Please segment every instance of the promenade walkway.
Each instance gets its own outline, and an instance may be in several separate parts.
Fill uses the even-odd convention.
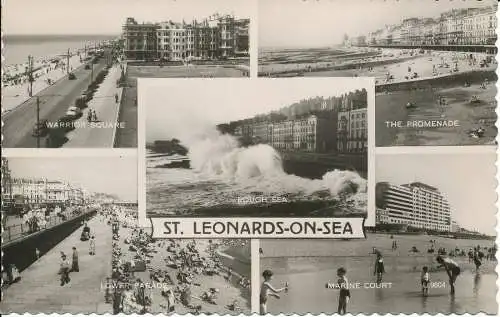
[[[29,83],[25,83],[20,85],[3,86],[4,92],[3,91],[4,97],[2,101],[2,112],[11,110],[31,98],[28,96]],[[47,65],[52,65],[49,63],[45,64],[34,65],[41,67],[35,74],[40,75],[33,84],[33,95],[35,95],[47,88],[52,86],[46,82],[48,78],[55,82],[59,81],[67,76],[67,71],[61,68],[51,69],[47,74]],[[83,65],[80,61],[80,56],[74,55],[69,60],[70,73]],[[66,63],[65,57],[62,62]]]
[[[89,241],[80,241],[81,229],[77,230],[21,273],[21,280],[2,291],[3,297],[0,306],[0,313],[96,313],[100,314],[112,312],[111,304],[105,304],[104,289],[101,289],[101,282],[105,282],[106,277],[111,275],[111,260],[112,244],[111,229],[106,223],[106,219],[96,216],[87,223],[95,236],[96,246],[96,255],[92,256],[88,254],[89,248]],[[66,253],[71,261],[73,245],[77,248],[79,255],[79,262],[80,272],[70,274],[71,282],[64,286],[60,286],[60,277],[57,273],[60,265],[60,252]]]
[[[3,141],[2,145],[7,148],[11,147],[24,148],[32,148],[37,147],[37,138],[32,136],[32,131],[37,121],[37,95],[39,98],[39,114],[40,120],[47,120],[51,122],[55,122],[64,115],[69,107],[74,105],[75,100],[86,90],[90,82],[91,72],[83,67],[72,70],[76,77],[76,80],[69,80],[66,75],[53,84],[40,91],[35,97],[30,98],[10,111],[3,114]],[[94,73],[98,74],[106,65],[105,59],[100,59],[98,63],[94,65]],[[44,147],[47,145],[43,137],[40,146]],[[3,100],[11,97],[4,95]]]
[[[109,148],[113,146],[116,128],[114,125],[118,120],[119,107],[120,103],[115,101],[115,94],[122,96],[122,88],[117,88],[116,83],[121,74],[121,70],[119,66],[115,64],[109,71],[103,82],[99,87],[93,98],[89,103],[78,123],[83,128],[77,128],[67,134],[68,140],[62,147],[76,148],[89,147],[101,148],[105,147]],[[86,126],[87,122],[87,116],[90,109],[94,110],[97,115],[98,122],[94,122],[94,126]]]

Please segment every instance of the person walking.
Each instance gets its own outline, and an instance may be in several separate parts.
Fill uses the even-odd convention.
[[[92,116],[92,110],[90,107],[87,115],[87,118],[88,122],[92,122],[93,117]]]
[[[61,276],[60,280],[61,284],[59,285],[63,286],[71,281],[70,276],[69,278],[70,265],[66,255],[62,252],[61,251],[62,256],[61,254],[60,272]]]
[[[92,235],[90,240],[89,247],[89,254],[91,255],[95,255],[95,239],[94,235]]]

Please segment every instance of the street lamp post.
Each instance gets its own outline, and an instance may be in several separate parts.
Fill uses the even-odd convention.
[[[40,102],[39,97],[38,95],[36,98],[36,116],[37,120],[36,127],[37,145],[37,148],[40,148],[40,111],[39,106]]]

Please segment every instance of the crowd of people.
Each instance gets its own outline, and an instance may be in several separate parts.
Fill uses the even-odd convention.
[[[53,74],[56,80],[67,72],[69,66],[69,71],[73,71],[73,67],[71,64],[68,66],[65,58],[41,58],[34,63],[32,73],[27,64],[18,64],[8,65],[3,67],[2,82],[2,87],[17,86],[21,86],[36,81],[42,77],[46,77],[43,79],[49,86],[56,81],[49,77],[50,74]],[[70,53],[70,57],[75,56],[80,56],[80,52]],[[57,70],[61,72],[59,74],[52,73]]]
[[[160,311],[166,313],[199,313],[206,312],[206,305],[224,305],[224,311],[240,312],[244,310],[237,299],[227,304],[227,295],[221,285],[225,281],[243,289],[251,287],[247,277],[240,275],[224,265],[218,255],[219,244],[208,240],[208,245],[192,240],[181,239],[155,240],[143,229],[126,217],[114,217],[111,222],[113,233],[113,241],[112,278],[114,285],[121,285],[108,293],[113,292],[113,313],[152,313]],[[207,278],[219,276],[219,283],[210,286],[204,282]],[[200,291],[202,294],[193,294]]]

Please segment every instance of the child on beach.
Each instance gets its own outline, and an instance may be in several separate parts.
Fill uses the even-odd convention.
[[[287,290],[289,288],[286,286],[282,288],[276,289],[270,284],[270,283],[272,279],[273,273],[271,270],[264,270],[263,275],[264,281],[261,286],[260,297],[260,314],[263,315],[267,314],[267,301],[269,296],[272,296],[278,299],[281,297],[276,293],[279,293]]]
[[[460,268],[457,263],[452,260],[448,258],[443,258],[442,256],[438,256],[437,255],[436,260],[440,265],[437,267],[444,267],[449,278],[449,281],[451,289],[450,294],[453,295],[455,294],[455,289],[454,285],[457,278],[460,273]]]
[[[385,273],[385,270],[383,258],[381,252],[377,250],[375,250],[376,256],[377,257],[376,260],[374,270],[374,275],[376,275],[376,279],[377,283],[381,283],[382,281],[383,274]]]
[[[348,280],[346,276],[346,269],[342,267],[337,270],[337,274],[338,278],[337,285],[340,290],[339,294],[338,309],[338,314],[346,314],[346,308],[350,298],[350,292],[348,288]]]
[[[422,270],[421,279],[422,292],[423,296],[427,296],[428,295],[430,276],[429,271],[427,266],[424,266]]]

